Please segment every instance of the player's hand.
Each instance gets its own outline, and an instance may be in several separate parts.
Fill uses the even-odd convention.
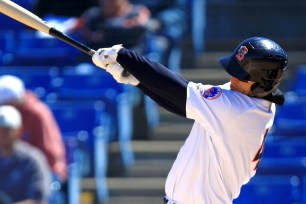
[[[104,69],[113,76],[115,80],[119,83],[128,84],[130,84],[135,86],[139,84],[139,81],[132,75],[125,71],[121,65],[116,61],[117,56],[117,52],[122,48],[122,45],[115,45],[110,48],[104,48],[98,49],[92,58],[93,63],[97,66]]]
[[[129,84],[136,86],[137,85],[140,83],[132,74],[126,75],[123,74],[124,70],[122,66],[118,63],[113,64],[109,65],[106,71],[110,73],[118,83]]]
[[[108,66],[113,64],[117,63],[116,59],[117,57],[117,53],[122,47],[121,43],[120,45],[115,45],[109,48],[102,48],[98,49],[94,55],[93,54],[92,60],[95,65],[99,67],[107,70]]]

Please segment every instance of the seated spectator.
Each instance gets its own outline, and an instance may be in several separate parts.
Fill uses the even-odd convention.
[[[22,124],[22,118],[17,109],[11,106],[3,105],[5,106],[0,106],[0,182],[0,191],[2,194],[2,198],[3,202],[14,203],[18,202],[19,203],[34,204],[47,203],[49,199],[50,191],[51,172],[44,154],[38,149],[27,143],[18,139],[18,135]]]
[[[155,32],[151,32],[147,27],[151,14],[147,7],[146,7],[141,4],[133,4],[128,0],[98,0],[98,6],[88,9],[78,20],[74,29],[72,29],[73,33],[79,35],[82,41],[90,47],[94,49],[97,49],[101,47],[107,47],[116,44],[122,44],[126,47],[134,50],[148,57],[157,61],[160,61],[164,49],[162,43],[158,43],[155,39],[159,39]],[[145,115],[149,127],[150,126],[156,126],[157,123],[155,118],[159,117],[157,113],[156,105],[147,98],[148,104],[147,102],[136,104],[135,106],[140,108],[141,112],[145,112],[143,105],[145,103],[149,111]],[[138,129],[148,129],[146,128],[135,128],[134,135],[138,135]],[[139,94],[142,101],[143,99],[142,93],[134,93]],[[138,117],[134,124],[138,127]],[[88,61],[88,55],[84,60]],[[152,118],[154,122],[149,122]],[[139,120],[143,120],[142,116]]]
[[[50,109],[30,90],[26,90],[23,81],[15,76],[7,75],[0,76],[0,105],[12,105],[20,112],[22,119],[22,125],[19,137],[23,140],[40,149],[45,155],[51,168],[57,177],[63,182],[65,182],[67,178],[67,169],[65,155],[65,148],[58,125]]]
[[[146,42],[146,31],[147,33],[146,25],[150,17],[150,12],[145,6],[132,4],[127,0],[98,0],[99,5],[88,9],[84,13],[78,20],[75,27],[72,30],[82,38],[89,47],[96,49],[114,44],[124,44],[126,47],[136,49],[141,52]]]

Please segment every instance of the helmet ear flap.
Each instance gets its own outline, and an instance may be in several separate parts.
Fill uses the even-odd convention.
[[[251,86],[251,91],[254,95],[256,97],[261,98],[266,96],[270,94],[273,90],[273,86],[267,86],[257,82],[255,83]]]

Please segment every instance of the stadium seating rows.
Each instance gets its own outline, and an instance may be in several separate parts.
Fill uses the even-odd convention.
[[[19,31],[13,30],[0,30],[0,41],[1,43],[0,50],[2,54],[0,62],[0,65],[37,66],[56,66],[61,67],[71,65],[75,65],[79,56],[83,53],[71,46],[53,37],[45,35],[41,35],[41,33],[34,30],[27,29],[23,29]]]
[[[294,90],[297,94],[298,96],[305,97],[306,95],[306,85],[305,81],[306,75],[306,65],[304,64],[302,64],[297,67],[295,76],[296,76],[294,81],[292,85],[292,90]]]
[[[306,85],[305,81],[306,73],[306,65],[300,65],[297,69],[295,76],[295,78],[292,82],[290,89],[291,91],[287,92],[285,96],[286,96],[286,101],[284,106],[278,107],[274,123],[273,135],[286,138],[287,137],[306,136],[306,125],[305,127],[306,121]]]
[[[264,204],[279,203],[286,204],[301,203],[302,199],[301,187],[301,182],[298,177],[289,175],[283,175],[281,176],[257,176],[253,178],[250,182],[242,187],[241,192],[238,198],[234,200],[233,204],[246,204],[244,203],[253,204]]]
[[[264,148],[263,154],[257,173],[261,175],[294,175],[300,178],[301,180],[306,173],[306,148],[305,150],[306,144],[306,138],[300,138],[294,139],[296,138],[288,139],[289,138],[277,141],[267,142]]]

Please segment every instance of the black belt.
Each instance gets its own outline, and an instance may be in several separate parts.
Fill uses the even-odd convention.
[[[163,197],[163,203],[166,204],[167,204],[168,200],[166,197]]]
[[[163,199],[163,203],[166,204],[167,204],[169,200],[165,197]],[[175,203],[174,202],[174,204],[175,204]]]

